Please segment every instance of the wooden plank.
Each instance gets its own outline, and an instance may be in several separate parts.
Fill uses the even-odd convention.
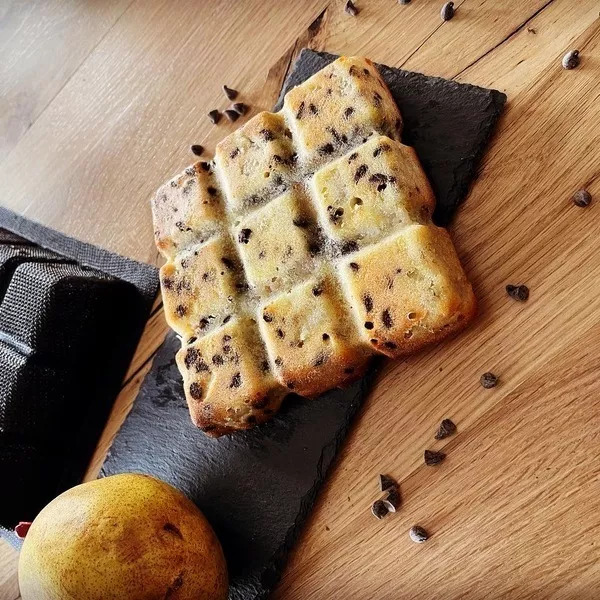
[[[5,0],[0,6],[0,54],[2,61],[0,69],[0,164],[74,73],[83,61],[129,6],[132,0],[108,0],[101,2],[78,2],[74,0]],[[48,145],[44,144],[41,152],[48,152]]]
[[[17,577],[18,554],[15,549],[10,546],[6,541],[0,539],[0,600],[17,600],[19,596],[18,582]]]
[[[231,3],[178,1],[176,11],[168,0],[154,0],[134,3],[92,53],[0,167],[0,183],[5,205],[63,232],[143,261],[156,262],[148,200],[160,183],[190,162],[189,143],[202,142],[212,127],[205,115],[210,108],[225,108],[228,103],[221,90],[223,82],[242,90],[241,98],[259,110],[260,89],[275,56],[280,58],[327,4],[325,0],[271,3],[258,0]],[[223,121],[218,128],[219,138],[236,127]],[[24,170],[34,155],[36,164]]]
[[[519,447],[510,400],[528,390],[522,409],[530,426],[518,430],[526,439],[536,438],[535,420],[546,400],[563,424],[570,412],[559,413],[570,400],[563,392],[581,389],[573,382],[582,359],[587,367],[590,359],[582,350],[597,337],[600,306],[595,290],[600,274],[597,235],[597,205],[584,211],[571,205],[570,195],[584,184],[597,196],[600,192],[600,175],[596,150],[600,141],[600,107],[595,69],[589,67],[598,51],[599,23],[580,21],[574,42],[588,58],[588,69],[565,72],[552,53],[546,53],[545,67],[536,59],[526,88],[517,77],[513,80],[521,95],[512,97],[504,122],[485,163],[481,177],[453,226],[455,239],[480,301],[481,315],[474,327],[457,339],[408,360],[386,366],[290,565],[276,598],[326,597],[395,598],[400,588],[410,597],[435,598],[444,577],[453,585],[447,597],[492,593],[484,587],[464,588],[471,571],[456,573],[456,565],[472,559],[471,553],[459,558],[449,548],[465,551],[466,539],[485,557],[475,562],[500,590],[495,597],[565,597],[585,584],[539,569],[539,547],[534,551],[525,543],[506,555],[501,530],[496,544],[481,545],[474,528],[462,533],[459,526],[473,519],[480,524],[491,512],[476,505],[494,491],[504,472],[499,465],[519,462],[506,448]],[[583,434],[578,420],[573,427],[550,429],[543,447],[547,461],[567,460],[561,477],[564,485],[576,487],[575,472],[590,485],[597,472],[581,458],[587,452],[595,455],[599,449],[589,427]],[[510,529],[518,518],[554,524],[559,532],[577,525],[581,515],[571,513],[573,498],[558,499],[555,509],[548,515],[521,501],[519,493],[545,493],[530,480],[526,484],[506,493],[511,497],[493,513],[495,527]],[[442,484],[434,471],[422,468],[422,451],[427,447],[447,449],[465,456],[461,440],[473,439],[484,448],[489,436],[488,416],[494,410],[497,430],[508,441],[486,461],[475,461],[477,468],[461,472],[466,459],[452,459],[454,467]],[[405,487],[406,502],[397,525],[377,525],[367,509],[376,495],[376,475],[387,471],[408,483],[418,474],[419,488]],[[432,551],[403,548],[407,529],[416,521],[424,520],[441,539]],[[461,434],[445,443],[431,439],[437,423],[446,416],[458,421]],[[521,306],[508,298],[503,289],[506,283],[527,281],[533,291],[529,303]],[[570,537],[561,548],[554,533],[542,553],[546,562],[555,565],[563,551],[577,553]],[[544,18],[548,26],[547,43],[553,46],[552,27],[559,33],[565,26],[563,6],[557,3]],[[576,571],[590,590],[600,591],[600,577],[592,560]],[[510,64],[529,40],[522,34],[499,50]],[[588,420],[594,412],[591,402],[598,394],[597,382],[580,383]],[[478,383],[478,376],[487,369],[499,373],[502,384],[494,390],[483,390]],[[450,519],[441,523],[437,516],[447,502],[457,503]],[[557,391],[547,400],[547,380],[553,368],[562,375],[549,379]],[[580,449],[580,456],[563,455],[565,443]],[[412,507],[411,493],[423,498],[418,511]],[[526,573],[533,583],[525,585],[520,573]],[[520,588],[503,589],[511,579]],[[599,510],[595,503],[589,507],[589,517]],[[466,493],[471,488],[478,489],[478,498]],[[440,484],[450,496],[437,495]],[[418,553],[420,565],[410,559]],[[507,67],[497,72],[506,78]],[[570,582],[563,592],[556,587]],[[585,510],[586,497],[577,510]]]

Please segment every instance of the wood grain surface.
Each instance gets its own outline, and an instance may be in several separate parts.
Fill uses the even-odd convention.
[[[300,599],[600,598],[600,431],[598,414],[600,355],[600,34],[599,4],[594,0],[464,0],[455,2],[457,15],[449,22],[440,21],[441,1],[355,0],[360,12],[355,19],[344,12],[344,2],[283,0],[195,1],[26,2],[10,0],[0,8],[0,184],[2,204],[64,232],[141,260],[156,263],[148,201],[153,189],[192,160],[189,143],[200,143],[211,149],[234,125],[211,126],[204,113],[228,105],[219,88],[224,82],[242,91],[241,99],[258,110],[272,106],[295,54],[304,46],[340,53],[364,55],[383,63],[499,89],[510,99],[473,189],[450,229],[481,306],[476,324],[457,338],[383,369],[288,564],[275,598]],[[87,475],[94,477],[167,329],[158,301]],[[404,503],[398,513],[378,522],[370,513],[380,471],[399,479]],[[0,600],[17,598],[15,551],[0,546]],[[531,300],[521,305],[505,295],[505,284],[523,282],[531,288]],[[457,422],[458,434],[440,442],[432,438],[439,421],[447,416]],[[587,187],[596,200],[586,210],[575,207],[569,198],[580,187]],[[438,467],[425,467],[421,456],[426,448],[444,450],[449,457]],[[561,56],[574,47],[581,51],[581,66],[572,72],[561,69]],[[407,530],[417,522],[432,534],[422,546],[409,541]],[[500,386],[487,391],[479,385],[479,376],[490,369],[500,376]]]

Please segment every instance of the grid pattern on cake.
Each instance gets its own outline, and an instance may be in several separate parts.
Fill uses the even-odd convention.
[[[373,64],[367,59],[341,57],[287,94],[280,113],[261,112],[218,144],[213,160],[193,165],[158,190],[153,202],[156,245],[167,260],[160,273],[166,319],[183,341],[177,357],[193,422],[210,435],[219,435],[269,420],[289,392],[312,397],[333,387],[345,385],[363,374],[373,353],[397,357],[463,328],[475,312],[475,299],[447,232],[431,223],[435,198],[413,150],[400,143],[402,119],[391,95]]]

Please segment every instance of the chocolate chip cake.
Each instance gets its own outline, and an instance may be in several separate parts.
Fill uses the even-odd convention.
[[[373,63],[367,59],[342,57],[287,93],[280,113],[261,112],[218,144],[213,161],[198,162],[160,188],[153,201],[156,245],[167,261],[160,271],[166,319],[183,341],[177,357],[193,422],[209,435],[217,436],[269,420],[289,392],[311,397],[360,377],[374,353],[397,357],[441,339],[465,326],[475,313],[475,299],[447,232],[430,222],[436,200],[414,151],[401,143],[402,121],[399,111]]]

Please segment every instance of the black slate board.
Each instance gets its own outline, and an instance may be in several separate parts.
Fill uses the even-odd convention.
[[[171,332],[160,349],[130,413],[115,440],[102,470],[104,476],[127,471],[143,472],[157,476],[182,490],[205,512],[223,544],[230,569],[230,600],[254,600],[266,598],[277,581],[287,553],[294,542],[331,464],[369,387],[375,368],[362,380],[344,390],[334,390],[313,401],[290,397],[281,412],[272,422],[250,431],[214,440],[194,428],[190,421],[174,356],[180,342]],[[399,106],[405,121],[404,141],[415,146],[437,196],[437,222],[446,223],[464,197],[507,97],[499,92],[402,71],[378,65]],[[305,79],[334,59],[333,55],[303,50],[281,93]]]
[[[43,506],[58,494],[81,481],[136,347],[158,289],[158,270],[66,236],[0,207],[0,341],[0,482],[3,492],[0,504],[0,535],[14,545],[20,545],[12,529],[19,520],[32,520]]]

